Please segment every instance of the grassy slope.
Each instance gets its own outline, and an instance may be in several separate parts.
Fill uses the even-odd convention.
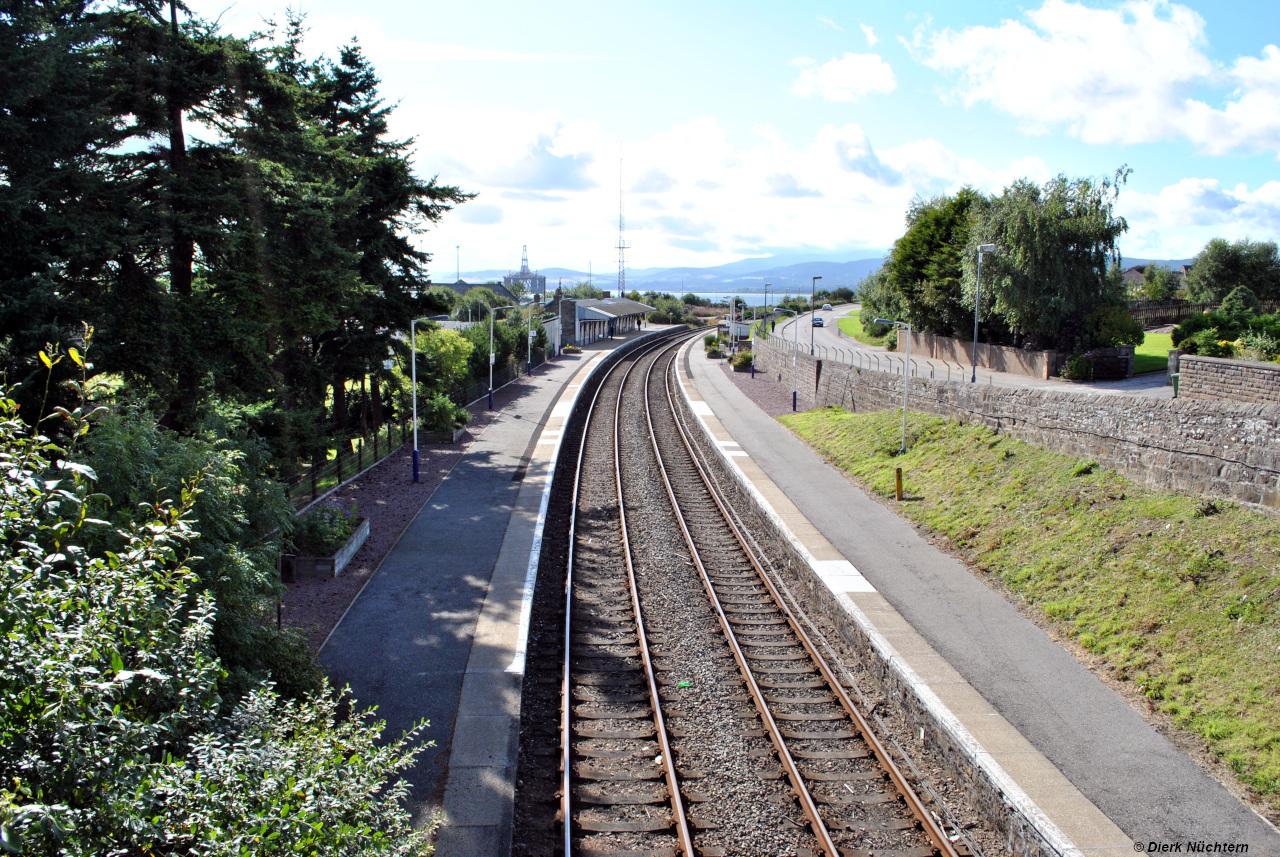
[[[1168,351],[1173,348],[1170,334],[1158,334],[1149,332],[1145,334],[1143,343],[1135,348],[1135,374],[1166,370],[1168,363]]]
[[[893,467],[903,466],[908,495],[920,500],[900,506],[901,514],[949,536],[979,570],[996,575],[1083,646],[1104,658],[1121,680],[1131,681],[1182,727],[1197,734],[1276,810],[1280,804],[1280,609],[1280,521],[1235,506],[1143,489],[1113,472],[950,420],[911,414],[907,455],[896,458],[902,422],[894,412],[858,415],[827,409],[779,418],[840,467],[881,495],[893,494]]]
[[[886,336],[876,337],[871,336],[865,332],[860,321],[860,310],[853,310],[847,315],[838,319],[838,326],[843,333],[862,343],[874,346],[880,346],[885,345]]]

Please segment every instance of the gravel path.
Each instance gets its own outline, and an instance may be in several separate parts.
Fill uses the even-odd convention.
[[[336,504],[347,510],[355,507],[360,515],[370,519],[370,536],[343,572],[336,578],[300,581],[286,586],[282,604],[282,623],[306,632],[312,652],[317,652],[350,605],[404,531],[433,494],[445,477],[505,406],[542,375],[549,363],[534,369],[533,377],[524,376],[494,392],[495,409],[489,412],[482,401],[469,407],[473,417],[458,444],[420,444],[420,483],[411,482],[412,465],[411,444],[406,444],[369,470],[346,483],[322,502]]]

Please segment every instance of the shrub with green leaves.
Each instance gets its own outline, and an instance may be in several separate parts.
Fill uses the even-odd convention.
[[[729,360],[730,365],[735,369],[743,369],[750,366],[753,361],[753,355],[751,351],[744,351],[736,352]]]
[[[348,511],[333,503],[323,503],[297,518],[291,540],[296,553],[312,556],[326,556],[334,554],[342,547],[355,531],[358,519],[354,509]]]
[[[389,784],[415,760],[417,731],[386,744],[367,712],[343,719],[327,687],[299,701],[285,701],[266,683],[247,693],[228,715],[222,714],[218,683],[222,667],[214,652],[215,598],[191,568],[188,552],[198,537],[190,518],[203,484],[198,473],[173,499],[147,505],[132,522],[115,525],[88,516],[96,475],[90,466],[74,463],[75,453],[31,432],[17,417],[17,404],[6,395],[0,399],[0,583],[5,593],[0,640],[0,842],[8,852],[29,855],[170,854],[429,854],[426,834],[414,831],[403,804],[404,786]],[[67,435],[77,444],[90,432],[85,413],[60,411]],[[106,536],[117,549],[101,549]]]
[[[419,408],[422,425],[429,430],[440,431],[452,431],[464,427],[471,418],[471,414],[466,408],[456,404],[447,395],[439,394],[424,401],[420,399]]]

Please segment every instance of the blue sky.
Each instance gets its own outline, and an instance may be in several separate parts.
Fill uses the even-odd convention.
[[[1276,240],[1280,231],[1280,3],[1098,2],[877,3],[653,2],[645,4],[464,2],[345,2],[313,0],[301,6],[309,22],[308,52],[327,53],[356,35],[379,71],[386,99],[398,102],[392,130],[414,138],[417,170],[480,194],[421,237],[437,279],[452,278],[458,244],[462,271],[518,267],[521,246],[528,244],[531,266],[616,272],[620,155],[630,242],[628,266],[715,265],[749,256],[809,251],[850,258],[879,255],[900,233],[911,198],[952,192],[966,184],[994,193],[1019,176],[1110,175],[1123,163],[1134,169],[1118,203],[1131,228],[1121,244],[1126,257],[1189,258],[1212,236]],[[242,36],[287,7],[276,0],[194,0],[193,10]]]

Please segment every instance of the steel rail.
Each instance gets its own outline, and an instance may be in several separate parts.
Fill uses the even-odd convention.
[[[650,377],[658,361],[654,361],[646,376],[645,414],[651,440],[663,484],[694,564],[745,682],[794,791],[822,850],[830,857],[841,857],[841,853],[833,840],[799,771],[750,667],[729,622],[690,532],[671,483],[656,436],[647,390]]]
[[[665,384],[668,403],[681,438],[708,492],[754,568],[800,641],[826,680],[841,706],[848,714],[873,753],[877,761],[933,844],[944,857],[960,857],[953,845],[911,788],[861,713],[853,703],[836,676],[802,627],[749,546],[722,499],[718,484],[714,484],[681,419],[674,399],[672,374],[669,370]],[[716,601],[718,615],[727,627],[724,615]],[[668,494],[674,505],[675,499],[668,482]],[[704,586],[710,587],[710,583],[704,573]],[[666,481],[666,470],[662,467],[663,477]],[[732,642],[737,655],[736,640]]]
[[[656,678],[652,663],[639,595],[627,526],[621,467],[622,458],[620,445],[622,402],[628,380],[641,359],[650,356],[647,351],[628,367],[619,385],[614,414],[614,465],[620,523],[628,580],[640,651],[651,699],[658,741],[674,815],[679,844],[686,857],[696,857],[676,774],[674,757],[669,744]],[[647,403],[647,386],[640,390]],[[655,363],[655,359],[646,373],[646,381]],[[667,348],[677,348],[681,343],[673,343]]]
[[[576,460],[570,507],[564,605],[564,659],[562,665],[561,700],[561,813],[563,821],[563,845],[565,857],[572,855],[573,818],[572,809],[572,746],[570,722],[572,702],[570,685],[574,556],[576,539],[578,500],[582,483],[582,471],[591,425],[605,382],[603,378],[594,392],[586,414]],[[679,802],[679,789],[674,787],[674,763],[663,727],[656,728],[661,746],[669,793]],[[641,647],[646,652],[645,665],[654,712],[660,717],[655,681],[647,655],[647,648]],[[638,360],[664,343],[659,342],[647,346],[638,353],[628,370],[628,374]],[[687,823],[682,810],[677,815],[677,825],[684,827],[684,842],[689,843]],[[694,853],[690,843],[686,851],[686,857],[693,857]],[[617,371],[618,367],[611,367],[609,374]],[[617,415],[615,411],[615,450]],[[632,575],[632,588],[634,593],[634,579]]]

